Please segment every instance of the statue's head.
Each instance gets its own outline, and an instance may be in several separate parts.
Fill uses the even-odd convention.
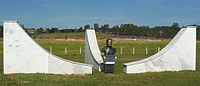
[[[112,46],[112,39],[107,39],[106,41],[106,45],[110,47]]]

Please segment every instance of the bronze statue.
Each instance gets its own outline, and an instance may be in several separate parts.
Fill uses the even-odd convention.
[[[101,50],[103,53],[102,57],[103,59],[103,71],[106,73],[113,73],[114,72],[114,68],[115,60],[117,57],[118,56],[114,56],[114,55],[116,51],[116,49],[112,47],[112,39],[107,39],[106,41],[106,45],[108,45]]]
[[[101,50],[103,53],[103,55],[106,55],[104,56],[109,55],[114,55],[116,51],[116,49],[112,47],[112,39],[107,39],[106,41],[106,45],[108,45]]]

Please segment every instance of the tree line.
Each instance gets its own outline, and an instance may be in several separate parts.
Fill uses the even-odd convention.
[[[36,35],[46,33],[66,33],[81,32],[85,32],[86,29],[95,29],[96,32],[109,33],[114,34],[120,36],[141,36],[145,37],[162,38],[173,38],[181,28],[178,23],[174,23],[170,26],[157,26],[153,27],[145,26],[140,26],[132,24],[127,24],[115,25],[112,27],[109,26],[109,24],[105,24],[100,26],[98,23],[95,23],[92,28],[89,24],[84,25],[84,27],[76,28],[72,29],[66,28],[67,29],[50,28],[52,29],[47,28],[45,29],[41,27],[36,29],[34,28],[32,28],[34,32],[30,33],[30,31],[28,31],[30,28],[29,29],[25,28],[26,32],[30,35]],[[200,39],[200,26],[198,25],[192,25],[194,26],[198,26],[197,29],[197,39]],[[0,26],[0,37],[4,36],[3,35],[3,26]],[[20,25],[23,27],[24,29],[24,25]]]

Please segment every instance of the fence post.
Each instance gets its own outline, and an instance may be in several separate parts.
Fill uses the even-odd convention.
[[[146,46],[146,56],[148,53],[148,48]]]
[[[160,51],[160,47],[158,47],[158,53]]]
[[[133,56],[135,53],[135,47],[133,47]]]
[[[52,54],[52,47],[50,45],[50,54]]]
[[[123,54],[123,47],[121,47],[121,54]]]
[[[67,47],[65,47],[65,56],[67,53]]]
[[[80,55],[81,53],[81,46],[80,48]]]

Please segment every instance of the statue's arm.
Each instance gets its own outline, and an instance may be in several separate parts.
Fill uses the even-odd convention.
[[[116,53],[116,49],[114,47],[114,53]]]
[[[103,56],[104,54],[105,56],[105,48],[104,48],[101,50]]]

